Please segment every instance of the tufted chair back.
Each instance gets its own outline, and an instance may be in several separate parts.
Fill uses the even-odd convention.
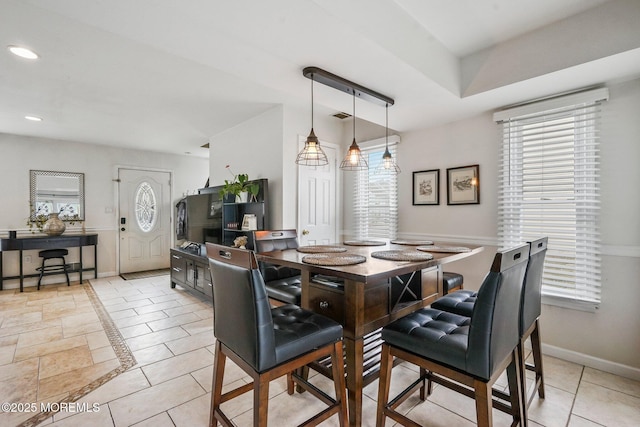
[[[217,339],[234,352],[257,371],[261,372],[275,365],[276,361],[274,329],[270,306],[262,277],[257,265],[254,253],[250,251],[209,244],[208,249],[209,262],[213,281],[214,323],[214,333]]]
[[[260,253],[276,251],[280,251],[288,249],[294,249],[299,247],[296,229],[287,229],[285,230],[272,230],[254,231],[255,251]],[[273,280],[284,279],[300,275],[300,271],[295,269],[284,266],[278,266],[260,261],[259,266],[265,282],[269,282]]]
[[[521,294],[529,253],[529,245],[523,245],[518,247],[497,253],[490,271],[485,278],[479,290],[469,330],[468,345],[466,356],[467,373],[488,380],[501,363],[513,350],[518,345],[520,338],[519,322]]]

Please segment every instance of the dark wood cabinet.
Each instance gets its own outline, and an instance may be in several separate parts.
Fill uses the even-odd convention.
[[[201,295],[212,296],[212,282],[207,257],[193,254],[179,249],[170,249],[171,265],[171,286],[173,289],[177,285]]]

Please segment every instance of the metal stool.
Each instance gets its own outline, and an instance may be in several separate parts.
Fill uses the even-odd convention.
[[[68,273],[68,267],[66,263],[65,256],[69,254],[67,249],[49,249],[47,250],[43,250],[39,252],[39,255],[42,259],[42,263],[41,267],[35,269],[40,272],[37,289],[39,290],[41,285],[41,281],[45,273],[64,273],[66,277],[67,285],[70,286],[70,283]],[[50,259],[62,259],[62,264],[45,265],[46,261]]]

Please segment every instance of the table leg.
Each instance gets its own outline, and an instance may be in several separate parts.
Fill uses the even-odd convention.
[[[3,290],[3,252],[0,251],[0,291]]]
[[[344,338],[344,342],[346,350],[346,378],[348,401],[349,426],[362,426],[362,420],[363,386],[363,351],[364,347],[362,338],[355,339],[349,338]]]
[[[79,276],[80,284],[84,283],[83,282],[83,261],[82,250],[82,246],[79,246],[79,266],[80,264],[79,272]]]

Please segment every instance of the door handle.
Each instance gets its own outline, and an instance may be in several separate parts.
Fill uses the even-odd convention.
[[[302,234],[304,235],[308,235],[310,233],[309,230],[305,229],[303,229]]]

